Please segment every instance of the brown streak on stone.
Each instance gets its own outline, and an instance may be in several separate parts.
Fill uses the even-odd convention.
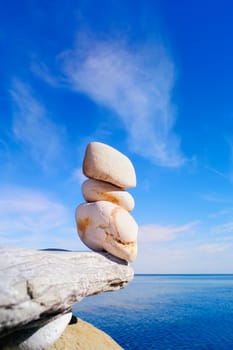
[[[119,234],[117,223],[116,216],[118,212],[122,210],[122,208],[120,207],[116,207],[112,210],[111,214],[112,220],[112,226],[113,226],[115,231],[118,236],[119,238],[120,236],[120,232]]]
[[[86,217],[82,219],[79,219],[77,222],[78,227],[78,231],[84,234],[85,234],[87,227],[91,224],[91,220],[90,217]]]
[[[109,241],[109,240],[113,240],[118,243],[124,246],[130,247],[134,247],[135,246],[135,242],[133,241],[128,242],[120,240],[120,239],[115,237],[113,234],[106,231],[105,232],[106,236],[106,240]]]
[[[120,200],[113,195],[108,192],[98,192],[98,193],[101,197],[102,198],[107,201],[111,202],[118,205],[120,204]]]
[[[96,227],[98,228],[104,229],[108,228],[109,225],[107,225],[101,224]]]

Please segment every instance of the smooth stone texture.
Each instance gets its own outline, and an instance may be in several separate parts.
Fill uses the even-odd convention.
[[[134,207],[135,203],[133,198],[131,194],[130,193],[119,188],[111,184],[102,181],[90,179],[88,179],[83,183],[82,188],[82,193],[84,198],[87,202],[104,201],[108,201],[118,205],[122,207],[128,211],[131,211]]]
[[[97,142],[90,142],[87,146],[83,163],[83,172],[87,177],[108,182],[121,188],[128,188],[136,186],[136,176],[134,168],[132,162],[123,154],[117,150],[110,146],[103,143]]]
[[[70,311],[74,303],[79,301],[85,297],[107,291],[113,291],[124,287],[133,277],[133,269],[126,262],[115,257],[108,253],[82,252],[58,251],[38,251],[20,248],[0,247],[0,348],[7,335],[10,337],[15,335],[9,334],[26,327],[38,327],[53,317]]]
[[[72,316],[72,312],[67,313],[67,314],[60,316],[39,328],[27,328],[18,332],[16,337],[16,335],[10,337],[11,341],[5,346],[1,347],[2,350],[45,350],[57,341],[66,328],[70,321]]]
[[[61,336],[57,342],[46,350],[123,350],[123,348],[114,341],[110,336],[99,329],[88,323],[78,318],[76,323],[68,325],[65,331]]]
[[[132,261],[136,258],[137,250],[137,241],[138,225],[130,214],[124,209],[110,202],[104,201],[99,201],[97,202],[80,204],[76,210],[76,220],[78,233],[82,241],[90,248],[97,251],[105,250],[118,257],[128,261]]]

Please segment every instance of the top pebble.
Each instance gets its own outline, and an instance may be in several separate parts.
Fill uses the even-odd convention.
[[[136,186],[136,176],[134,168],[132,162],[123,154],[110,146],[103,143],[97,142],[91,142],[87,146],[83,163],[83,174],[90,178],[104,181],[112,184],[121,188],[131,188]]]

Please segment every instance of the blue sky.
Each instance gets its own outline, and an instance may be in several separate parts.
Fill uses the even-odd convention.
[[[0,236],[2,244],[34,248],[54,247],[78,250],[87,250],[77,236],[74,215],[75,207],[83,201],[80,189],[83,179],[81,168],[85,147],[89,141],[98,141],[107,143],[126,154],[133,162],[137,175],[137,188],[130,190],[136,201],[136,207],[132,213],[139,225],[139,255],[134,265],[136,273],[233,273],[233,102],[233,6],[231,1],[174,1],[170,0],[152,1],[29,1],[3,1],[0,5],[0,65],[1,69],[0,90]]]

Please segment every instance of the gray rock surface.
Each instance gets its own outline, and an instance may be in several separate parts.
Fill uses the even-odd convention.
[[[38,326],[55,316],[70,311],[73,304],[80,301],[84,297],[108,291],[113,291],[123,287],[132,280],[134,273],[132,267],[128,266],[128,263],[107,253],[83,252],[57,251],[37,251],[18,248],[0,247],[0,338],[26,327]]]

